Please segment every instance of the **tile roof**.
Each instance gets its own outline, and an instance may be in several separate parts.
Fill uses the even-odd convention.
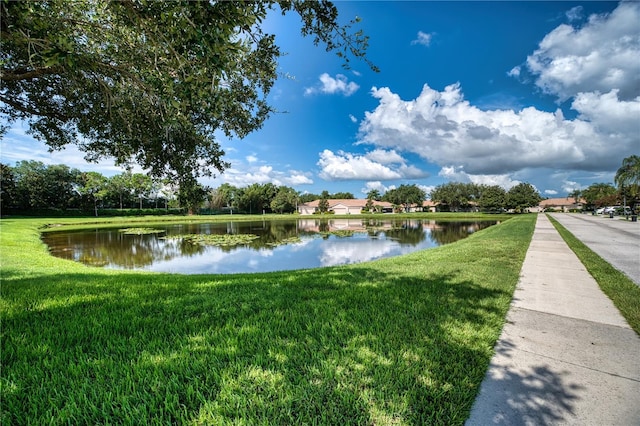
[[[553,198],[542,200],[538,205],[542,207],[559,206],[569,206],[577,204],[575,198],[571,197],[566,197],[564,198]],[[586,203],[586,200],[580,199],[578,203]]]
[[[367,199],[328,199],[329,209],[340,204],[349,207],[354,207],[354,208],[367,206]],[[373,201],[373,204],[377,206],[388,207],[392,207],[392,203],[381,201]],[[315,200],[308,203],[300,204],[300,206],[311,207],[318,207],[320,200]]]

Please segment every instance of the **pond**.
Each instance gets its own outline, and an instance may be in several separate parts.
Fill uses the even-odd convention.
[[[130,269],[189,274],[263,272],[309,268],[363,262],[386,257],[396,256],[457,241],[479,230],[498,223],[494,221],[443,222],[439,221],[400,219],[315,219],[177,224],[155,226],[151,228],[98,228],[91,230],[46,232],[42,238],[52,255],[94,266],[118,269]]]

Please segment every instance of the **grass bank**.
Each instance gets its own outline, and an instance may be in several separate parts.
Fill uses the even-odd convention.
[[[571,249],[577,256],[584,265],[587,270],[594,278],[602,290],[612,301],[632,328],[640,335],[640,287],[623,273],[619,271],[593,251],[578,239],[556,220],[552,217],[547,215],[554,226]]]
[[[50,257],[39,238],[39,229],[50,220],[1,220],[0,246],[2,283],[0,309],[2,315],[0,388],[1,424],[108,424],[464,424],[491,357],[494,344],[499,335],[533,230],[536,215],[523,215],[476,233],[455,244],[364,264],[292,272],[228,275],[179,275],[101,270]]]

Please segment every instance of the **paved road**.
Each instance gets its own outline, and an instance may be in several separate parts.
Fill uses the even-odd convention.
[[[550,215],[559,222],[577,238],[617,269],[624,273],[640,286],[640,222],[632,222],[617,217],[613,218],[583,214],[569,214],[555,213]]]

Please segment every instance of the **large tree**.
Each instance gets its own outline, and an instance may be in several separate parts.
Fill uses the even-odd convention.
[[[292,188],[284,186],[278,187],[278,191],[274,198],[271,200],[270,207],[272,211],[276,211],[282,214],[286,212],[288,213],[296,211],[298,200],[298,193]]]
[[[416,185],[404,185],[404,184],[395,189],[388,190],[382,198],[383,200],[399,206],[403,206],[405,211],[409,211],[410,205],[417,205],[421,206],[426,198],[426,193]]]
[[[504,208],[506,196],[506,191],[502,187],[495,185],[490,186],[486,185],[480,185],[480,191],[481,193],[478,201],[479,207],[486,211],[494,212],[499,211]]]
[[[477,186],[471,183],[449,182],[436,186],[431,192],[431,200],[441,204],[441,207],[448,208],[449,211],[457,212],[460,208],[468,206],[470,202],[478,198],[477,193]]]
[[[19,161],[13,171],[15,175],[17,206],[24,209],[35,208],[56,208],[65,209],[71,206],[78,199],[77,183],[80,172],[65,165],[47,165],[38,161]]]
[[[346,25],[339,24],[337,8],[330,1],[278,0],[250,2],[240,1],[161,1],[149,0],[83,1],[54,0],[33,2],[0,0],[0,113],[6,121],[25,120],[32,135],[55,149],[74,143],[93,161],[108,157],[114,157],[118,165],[136,162],[155,176],[166,176],[176,178],[181,188],[191,188],[194,178],[223,171],[228,165],[222,158],[224,154],[214,135],[219,132],[229,137],[243,137],[260,127],[273,110],[265,101],[277,77],[277,61],[282,54],[273,35],[263,31],[263,23],[269,11],[296,12],[302,17],[302,34],[334,51],[349,65],[348,56],[363,58],[368,41],[361,31],[351,32],[354,21]]]
[[[580,192],[581,196],[585,199],[588,208],[599,207],[610,204],[609,200],[617,194],[616,188],[612,185],[607,183],[595,183]]]
[[[505,203],[507,207],[515,210],[518,212],[523,212],[530,207],[538,205],[542,198],[536,188],[532,185],[528,183],[521,183],[511,188],[507,193]]]
[[[16,183],[16,178],[12,167],[4,164],[0,164],[0,214],[7,211],[5,210],[15,206],[17,194]]]
[[[615,182],[618,186],[622,195],[626,198],[628,193],[629,199],[626,200],[633,205],[635,205],[640,197],[640,156],[636,155],[631,155],[623,160],[621,167],[617,171],[615,175]]]
[[[88,198],[92,202],[95,216],[98,217],[98,201],[103,199],[108,194],[108,179],[98,172],[91,171],[87,172],[81,173],[79,180],[80,181],[77,189],[80,194]]]

